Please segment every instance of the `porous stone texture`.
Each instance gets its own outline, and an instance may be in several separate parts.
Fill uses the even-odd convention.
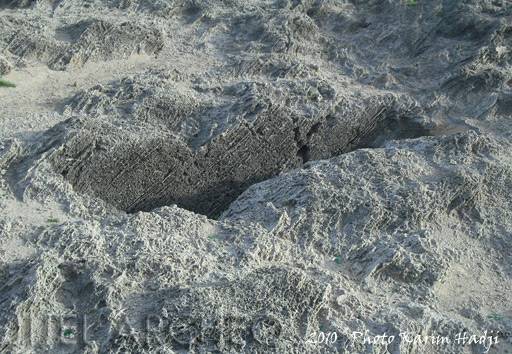
[[[512,127],[512,7],[508,1],[472,1],[203,0],[0,1],[0,51],[13,65],[9,78],[17,87],[0,89],[0,353],[479,353],[512,351],[512,256]],[[456,341],[463,334],[478,336],[476,340]]]
[[[510,348],[511,321],[506,316],[494,318],[488,313],[508,313],[506,297],[511,294],[508,252],[510,245],[511,207],[512,166],[508,151],[490,137],[472,132],[447,136],[390,142],[381,148],[358,150],[332,159],[309,163],[303,168],[255,185],[243,193],[217,221],[174,206],[133,214],[115,213],[97,199],[86,199],[72,191],[44,156],[24,178],[23,196],[34,200],[57,199],[70,208],[64,219],[33,234],[26,242],[37,250],[23,264],[3,263],[2,317],[5,351],[44,350],[48,337],[53,351],[74,348],[76,352],[151,352],[157,350],[243,352],[323,352],[359,352],[384,350],[384,346],[355,340],[352,333],[369,331],[369,335],[409,333],[455,337],[461,330],[479,334],[482,328],[499,332],[501,349]],[[454,342],[444,345],[426,343],[419,346],[397,341],[387,347],[394,352],[420,352],[465,353],[465,346]],[[63,344],[46,334],[46,314],[70,316],[67,323],[76,335]],[[338,333],[339,340],[330,345],[306,342],[319,330]],[[28,227],[22,223],[11,223],[4,237],[11,238]],[[87,343],[80,342],[83,315],[88,321]],[[476,352],[484,350],[484,344],[473,346]],[[37,339],[26,343],[27,332]],[[160,322],[147,327],[146,319]]]
[[[89,61],[101,61],[115,59],[125,59],[134,54],[142,53],[156,55],[163,47],[162,33],[157,29],[142,26],[132,22],[116,22],[98,19],[83,20],[70,24],[65,24],[57,28],[51,28],[48,19],[36,17],[21,18],[15,15],[4,15],[0,20],[0,45],[12,54],[25,61],[45,61],[52,70],[64,70],[67,66],[80,67]]]
[[[174,8],[177,21],[187,28],[204,33],[200,38],[185,31],[183,36],[175,35],[171,22],[154,17],[168,37],[166,43],[169,48],[180,48],[184,39],[196,52],[207,54],[211,67],[204,68],[194,63],[185,71],[155,69],[102,86],[83,90],[65,102],[65,113],[86,116],[65,138],[66,143],[54,159],[55,168],[66,176],[77,190],[99,196],[117,208],[130,212],[143,211],[174,203],[189,210],[216,217],[249,185],[302,165],[307,161],[332,157],[361,147],[378,146],[387,140],[449,133],[470,128],[465,116],[488,113],[488,99],[480,100],[483,90],[497,99],[510,88],[504,87],[508,75],[510,29],[505,20],[509,13],[493,7],[473,12],[471,5],[455,5],[444,2],[415,5],[392,2],[385,5],[378,2],[337,4],[329,1],[291,3],[277,2],[236,3],[229,6],[221,2],[185,2]],[[73,49],[50,61],[51,66],[67,65],[73,56],[86,63],[80,49],[88,53],[95,46],[98,33],[113,33],[112,43],[104,48],[132,48],[133,44],[112,27],[105,28],[104,21],[88,27]],[[158,13],[158,9],[132,3],[127,7]],[[150,47],[160,49],[159,42],[145,35]],[[70,34],[71,28],[85,26],[79,24],[59,29]],[[396,13],[402,14],[397,22]]]
[[[12,69],[12,65],[9,63],[7,59],[2,56],[0,56],[0,75],[4,75],[9,74]]]
[[[239,82],[221,87],[218,93],[203,93],[195,87],[188,89],[174,85],[167,74],[158,73],[159,81],[146,82],[144,76],[123,80],[110,88],[97,87],[93,90],[80,93],[72,99],[67,109],[74,113],[83,112],[95,117],[71,119],[76,128],[67,133],[63,147],[52,157],[56,168],[80,191],[93,193],[120,209],[130,212],[145,210],[174,203],[193,211],[211,216],[218,215],[248,186],[284,171],[299,167],[308,161],[340,154],[372,142],[375,137],[385,135],[381,128],[397,127],[392,132],[398,135],[420,134],[428,130],[415,120],[415,104],[403,97],[375,93],[366,97],[337,97],[335,89],[326,82],[315,80],[282,80],[273,84],[257,82]]]

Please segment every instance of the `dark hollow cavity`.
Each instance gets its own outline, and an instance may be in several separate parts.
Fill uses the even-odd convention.
[[[276,111],[261,115],[251,122],[240,122],[195,151],[179,138],[165,134],[141,138],[141,134],[127,134],[123,131],[118,132],[100,127],[80,128],[52,158],[54,167],[67,178],[78,191],[92,194],[127,212],[149,211],[158,207],[175,204],[181,207],[215,219],[248,187],[285,171],[300,167],[308,161],[328,158],[363,147],[374,147],[389,139],[410,138],[429,134],[426,129],[380,102],[349,118],[335,112],[319,119],[294,118]]]

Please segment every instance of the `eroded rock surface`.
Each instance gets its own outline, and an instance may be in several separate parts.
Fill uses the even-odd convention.
[[[353,332],[396,335],[424,330],[433,335],[453,336],[462,331],[477,333],[483,328],[499,332],[500,348],[509,348],[511,321],[505,316],[493,317],[492,313],[507,313],[507,296],[511,295],[508,251],[510,245],[510,197],[512,167],[507,148],[501,147],[491,138],[473,132],[440,138],[434,137],[388,143],[384,148],[359,150],[328,160],[308,163],[304,168],[249,187],[217,221],[172,206],[145,213],[113,213],[100,204],[69,191],[61,176],[52,173],[50,162],[44,159],[28,177],[23,196],[38,200],[52,195],[71,207],[70,218],[34,234],[29,243],[39,250],[23,268],[13,263],[3,264],[4,296],[16,294],[18,300],[3,302],[4,348],[27,348],[23,334],[31,330],[35,338],[46,338],[44,319],[37,314],[61,313],[79,316],[68,321],[78,339],[82,332],[81,321],[84,315],[89,319],[88,344],[72,338],[69,342],[82,350],[150,352],[159,349],[206,351],[347,351],[361,352],[382,347],[353,339]],[[425,343],[420,349],[407,342],[393,342],[393,352],[423,352],[464,353],[464,347],[453,342],[442,346]],[[336,332],[340,340],[328,345],[307,343],[316,331]],[[9,234],[21,232],[22,225],[11,224]],[[43,343],[35,341],[29,347],[42,348]],[[488,307],[472,307],[476,303],[488,303]],[[477,344],[475,351],[486,349]]]
[[[389,94],[357,98],[353,97],[339,98],[334,88],[326,82],[315,80],[283,80],[273,84],[258,82],[241,82],[221,87],[219,93],[202,93],[193,88],[187,90],[168,82],[147,83],[140,77],[130,80],[124,80],[111,88],[98,87],[93,91],[82,93],[72,99],[69,108],[74,112],[94,113],[94,117],[78,120],[73,130],[65,136],[66,144],[53,157],[54,165],[78,190],[95,194],[121,209],[131,212],[151,209],[173,203],[202,214],[218,215],[248,186],[284,171],[299,167],[308,161],[337,155],[371,143],[375,137],[386,135],[385,128],[399,135],[420,135],[429,131],[421,125],[413,101]]]
[[[157,70],[82,91],[65,103],[67,113],[85,115],[75,132],[66,135],[63,150],[55,156],[55,166],[78,190],[99,196],[117,208],[130,212],[145,210],[174,203],[187,209],[210,216],[217,216],[249,185],[302,165],[307,161],[332,157],[361,147],[380,146],[387,140],[441,134],[471,129],[464,116],[489,113],[488,101],[474,98],[487,91],[498,102],[511,93],[505,85],[510,61],[508,57],[509,27],[506,23],[507,13],[495,7],[462,16],[462,20],[449,21],[472,7],[444,3],[409,6],[400,3],[338,4],[331,2],[289,3],[279,2],[238,4],[238,12],[220,2],[184,3],[175,17],[183,26],[204,33],[204,39],[186,36],[192,47],[211,56],[213,65],[203,73],[193,70],[189,72]],[[171,34],[169,46],[181,45],[182,38]],[[80,39],[88,49],[89,41]]]
[[[7,78],[18,85],[0,93],[0,124],[13,132],[0,141],[0,350],[7,353],[264,353],[505,353],[512,350],[512,258],[512,170],[510,117],[512,113],[512,7],[508,1],[313,1],[58,0],[0,2],[0,53],[13,67]],[[50,129],[16,130],[12,113],[33,113],[35,125],[45,121],[43,111],[59,122]],[[488,337],[477,343],[456,342],[459,333]],[[33,96],[39,103],[18,110],[17,97]],[[386,345],[374,338],[385,334],[396,338]],[[429,336],[446,336],[450,342],[433,343]],[[318,343],[321,332],[331,340]]]

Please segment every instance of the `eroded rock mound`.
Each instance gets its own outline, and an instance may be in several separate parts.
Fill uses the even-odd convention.
[[[511,7],[508,1],[209,0],[0,1],[0,54],[13,65],[11,75],[28,80],[2,93],[0,124],[14,137],[0,142],[0,353],[172,353],[176,352],[275,353],[504,353],[512,351],[511,282],[512,179],[511,138],[512,94]],[[498,341],[466,344],[454,340],[459,333],[481,336],[485,333]],[[391,343],[375,342],[383,334],[396,337]],[[432,343],[431,336],[450,337],[448,343]],[[30,132],[15,124],[17,119],[34,127]],[[39,123],[59,123],[43,132]]]
[[[511,240],[502,230],[511,226],[509,191],[512,185],[512,166],[504,149],[493,139],[473,132],[449,137],[433,137],[389,143],[384,148],[360,150],[328,160],[308,163],[305,169],[290,172],[251,187],[237,199],[217,222],[174,206],[161,208],[149,213],[97,215],[48,227],[32,239],[42,253],[32,255],[26,265],[0,264],[0,274],[5,280],[4,293],[17,295],[17,302],[1,301],[3,349],[20,352],[25,348],[74,348],[79,351],[105,352],[171,350],[238,352],[282,352],[367,351],[382,347],[353,336],[356,331],[372,336],[384,333],[398,337],[400,333],[412,336],[425,329],[431,335],[454,337],[462,331],[478,334],[482,327],[499,336],[499,349],[508,349],[512,325],[506,317],[490,317],[484,308],[474,308],[474,302],[491,302],[495,311],[505,311],[507,304],[493,299],[511,293],[508,269],[505,261]],[[435,351],[443,353],[465,353],[464,347],[453,341],[444,345],[395,341],[387,347],[396,352]],[[56,182],[44,174],[30,170],[24,195],[38,195]],[[314,344],[317,332],[338,333],[336,342]],[[473,291],[454,296],[462,284],[471,284]],[[82,339],[84,317],[88,322],[86,341]],[[49,168],[44,157],[35,170]],[[478,343],[475,350],[485,351],[486,343]],[[50,333],[69,333],[62,340]],[[32,342],[25,341],[27,330],[33,334]],[[471,282],[474,277],[481,279],[481,286]],[[52,322],[40,316],[52,314]],[[44,324],[52,325],[49,335]]]
[[[421,136],[429,133],[421,121],[420,111],[410,98],[375,92],[371,95],[338,97],[335,89],[327,81],[311,80],[284,80],[271,84],[259,82],[240,82],[224,86],[217,92],[204,92],[202,87],[186,88],[164,78],[149,82],[137,78],[122,81],[109,88],[97,87],[80,94],[71,101],[68,109],[72,112],[89,114],[88,118],[81,118],[65,136],[65,144],[53,157],[54,165],[79,191],[93,193],[119,208],[131,212],[173,204],[207,215],[218,215],[249,185],[288,170],[299,167],[310,160],[325,158],[390,138]]]
[[[101,61],[117,59],[126,59],[133,54],[141,54],[156,55],[161,51],[164,45],[162,32],[157,29],[151,28],[132,21],[118,23],[102,20],[84,20],[71,25],[66,25],[55,29],[49,27],[48,19],[30,15],[29,19],[21,18],[11,15],[5,15],[0,20],[0,42],[3,48],[19,60],[44,62],[53,70],[65,70],[68,66],[79,67],[90,61]]]
[[[65,52],[52,60],[50,67],[56,69],[62,69],[69,65],[80,66],[89,61],[103,61],[113,59],[125,59],[135,53],[139,54],[144,53],[149,55],[158,54],[162,49],[164,45],[162,33],[157,29],[150,28],[133,22],[111,23],[101,20],[94,20],[92,21],[86,21],[75,24],[69,28],[64,28],[60,31],[70,33],[78,38],[71,43]]]

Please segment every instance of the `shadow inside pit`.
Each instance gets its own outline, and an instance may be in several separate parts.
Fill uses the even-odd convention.
[[[179,207],[194,212],[194,213],[204,215],[211,219],[217,220],[230,205],[233,202],[246,190],[252,185],[263,181],[273,177],[272,175],[252,178],[243,182],[231,180],[226,180],[209,187],[207,190],[197,192],[180,198],[174,202]],[[157,198],[145,200],[143,204],[139,204],[132,209],[126,211],[129,213],[135,213],[140,211],[149,212],[159,207],[170,205],[169,201]]]
[[[443,124],[439,124],[434,127],[427,127],[421,122],[411,119],[404,119],[400,117],[392,117],[380,121],[372,132],[360,140],[357,145],[351,147],[350,151],[345,151],[348,152],[364,148],[378,148],[382,147],[388,142],[394,140],[399,140],[414,139],[431,136],[446,136],[468,131],[474,128],[460,122],[447,122]]]
[[[324,157],[330,158],[364,148],[380,148],[387,142],[392,140],[411,139],[429,136],[453,134],[468,129],[444,127],[446,128],[429,129],[419,122],[408,118],[388,115],[381,119],[371,131],[347,144],[343,150]],[[266,180],[275,176],[275,174],[269,174],[248,179],[244,181],[236,181],[228,179],[210,186],[205,190],[188,195],[172,202],[182,208],[208,217],[212,219],[218,219],[243,192],[252,185]],[[150,211],[158,207],[169,205],[169,200],[155,198],[149,199],[127,211],[133,213],[140,211]],[[314,144],[299,146],[297,153],[303,159],[300,168],[307,162],[315,159],[310,159],[310,150],[314,148]],[[282,166],[281,170],[286,171],[286,167]]]

